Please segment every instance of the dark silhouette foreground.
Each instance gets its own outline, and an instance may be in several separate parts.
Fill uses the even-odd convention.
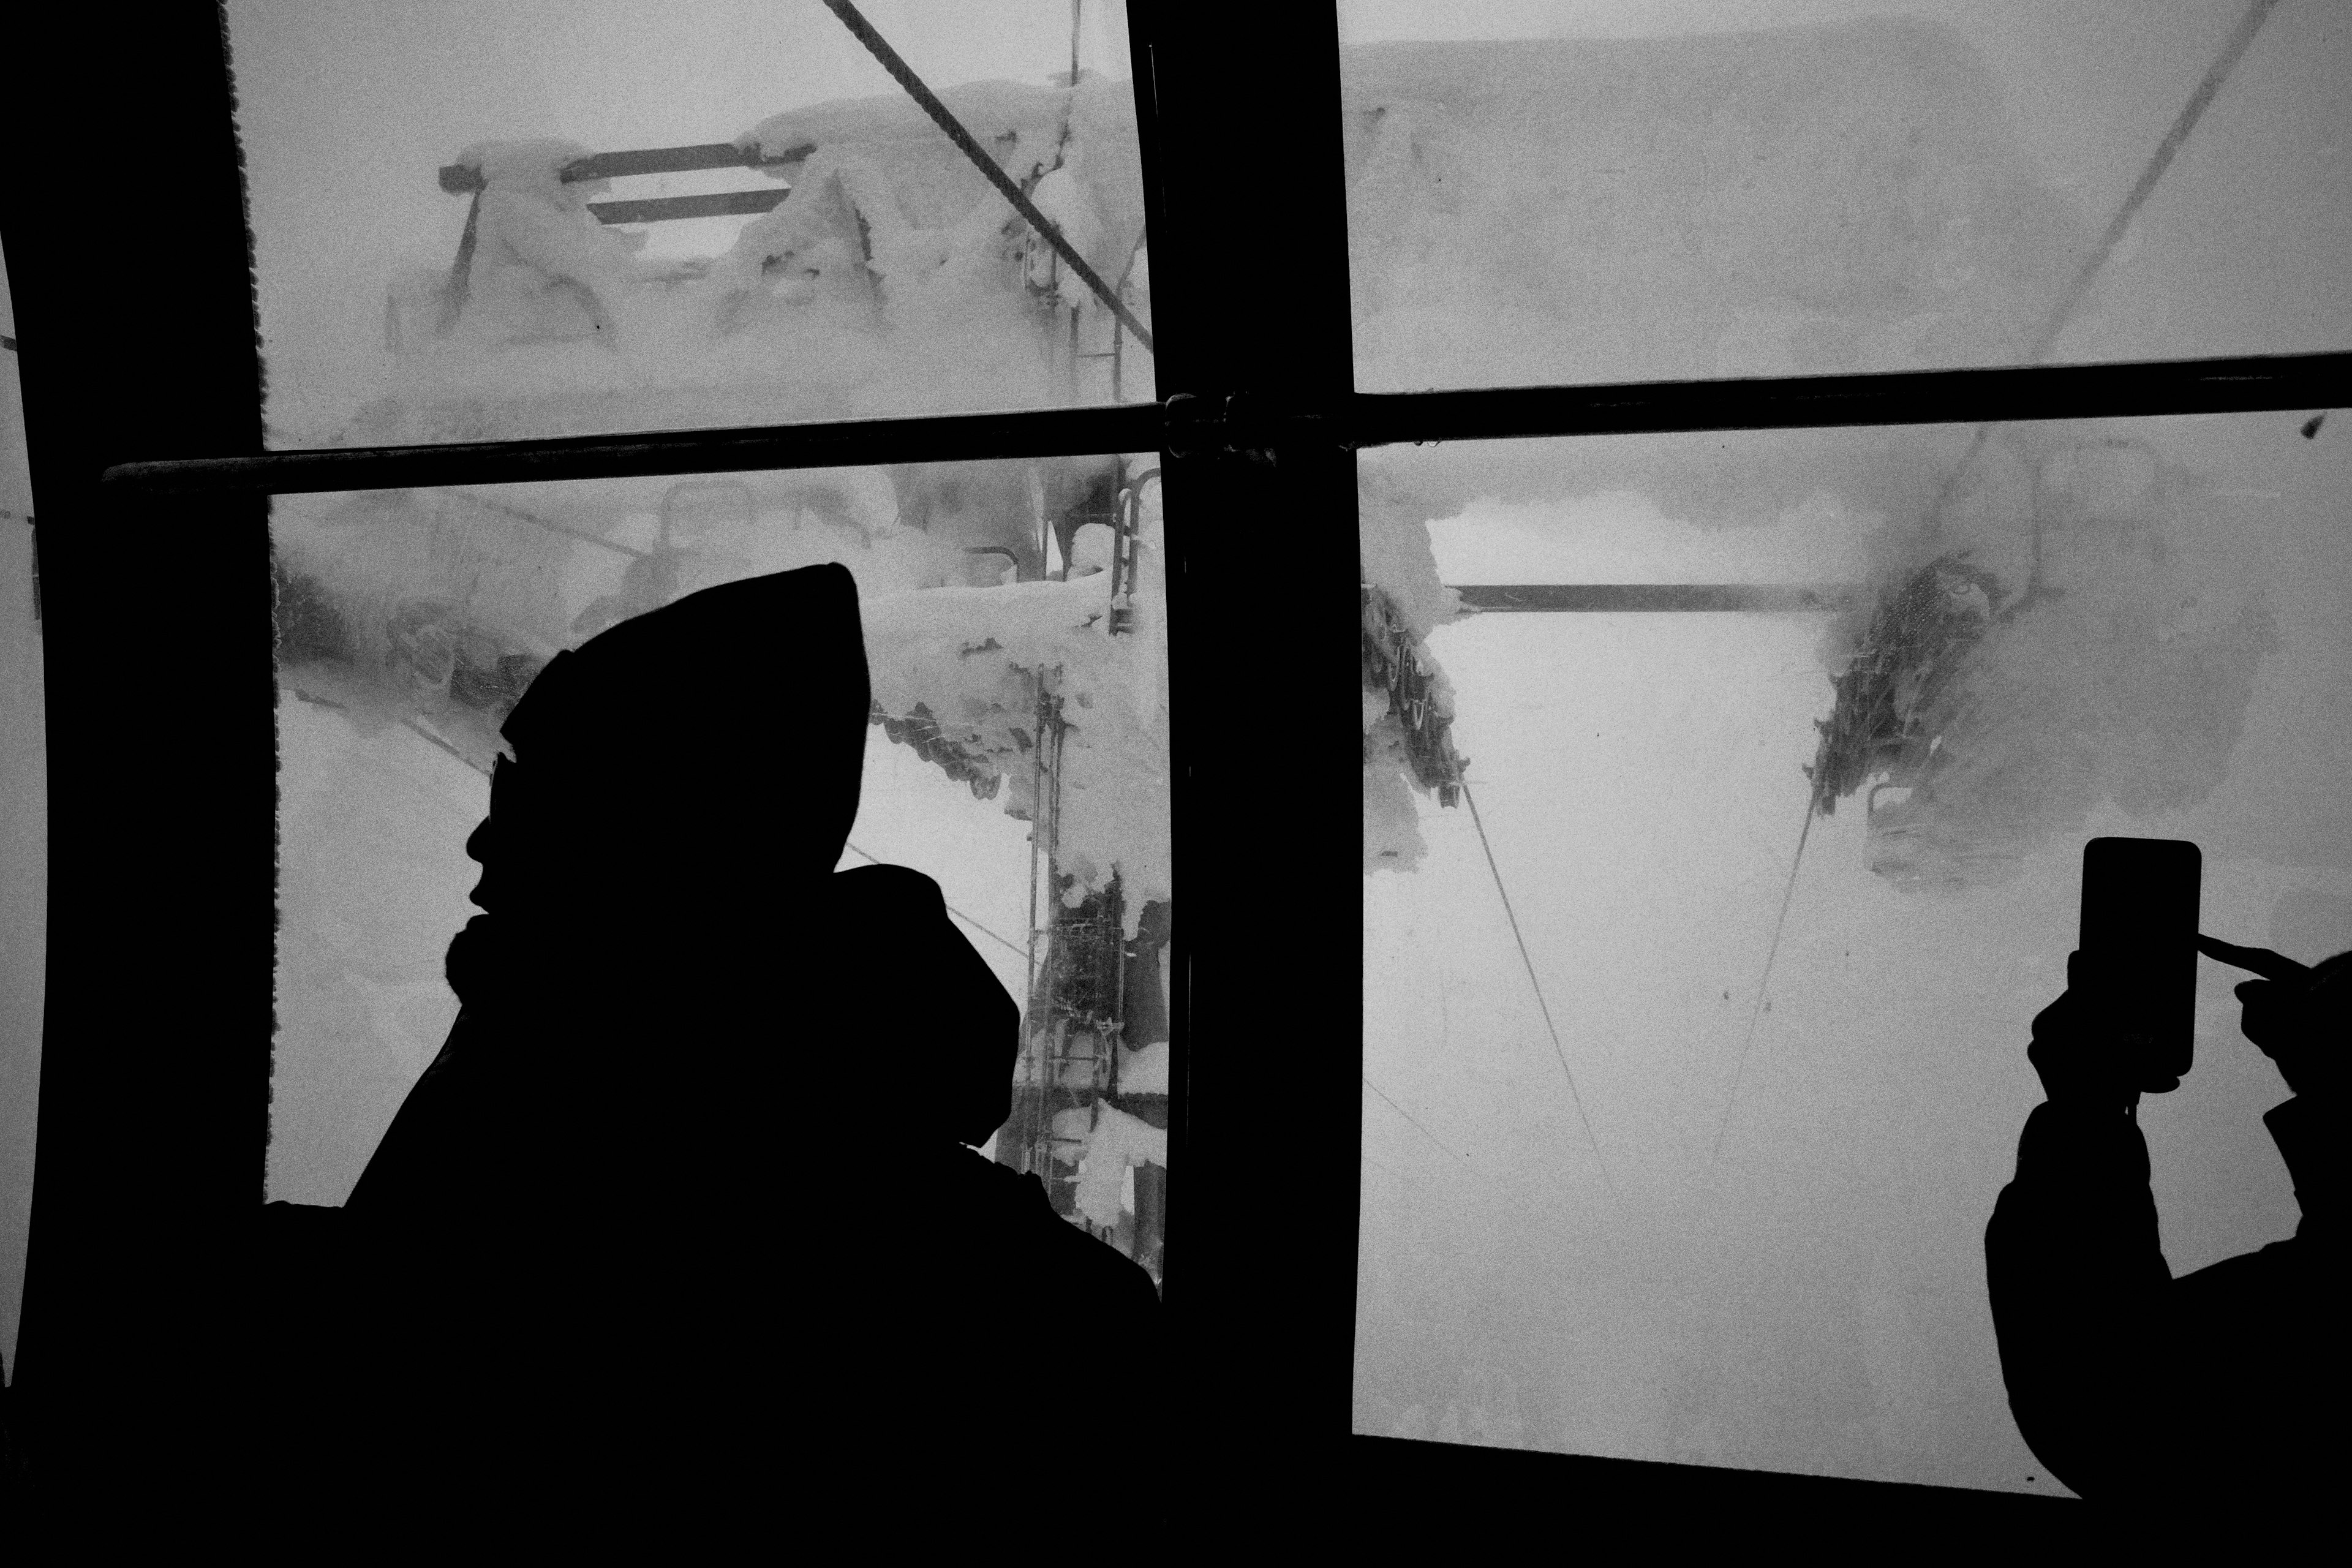
[[[265,1486],[304,1499],[373,1499],[376,1510],[563,1509],[566,1518],[753,1521],[782,1541],[847,1522],[878,1543],[910,1531],[989,1543],[1024,1500],[1080,1485],[1134,1505],[1164,1489],[1154,1458],[1165,1394],[1158,1295],[1143,1269],[1055,1215],[1039,1184],[974,1152],[1007,1117],[1018,1012],[922,875],[897,867],[834,873],[856,809],[870,698],[853,584],[846,571],[828,565],[711,588],[616,626],[549,665],[509,718],[488,816],[467,847],[483,865],[477,917],[451,946],[447,972],[464,1006],[445,1047],[411,1092],[343,1209],[268,1206],[240,1415]]]
[[[2276,1061],[2294,1096],[2263,1118],[2291,1172],[2302,1216],[2294,1237],[2174,1279],[2161,1252],[2147,1144],[2133,1114],[2141,1084],[2083,996],[2080,953],[2069,961],[2069,992],[2035,1019],[2030,1055],[2049,1096],[2024,1128],[2015,1179],[2002,1192],[1986,1237],[1991,1304],[2011,1409],[2027,1443],[2058,1480],[2143,1529],[2165,1531],[2189,1521],[2254,1531],[2335,1508],[2344,1481],[2345,1350],[2352,1332],[2343,1298],[2344,1161],[2340,1143],[2347,1022],[2352,1022],[2352,952],[2309,969],[2278,955],[2199,938],[2206,954],[2266,976],[2237,986],[2245,1035]]]

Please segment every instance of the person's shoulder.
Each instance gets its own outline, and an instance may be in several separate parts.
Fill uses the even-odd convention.
[[[2172,1308],[2196,1320],[2216,1325],[2226,1321],[2241,1324],[2232,1333],[2263,1334],[2282,1331],[2289,1322],[2306,1315],[2320,1268],[2332,1279],[2336,1259],[2326,1258],[2305,1239],[2292,1238],[2271,1243],[2258,1250],[2225,1258],[2178,1278],[2172,1289]]]
[[[1066,1289],[1084,1291],[1122,1310],[1150,1310],[1158,1308],[1159,1293],[1146,1270],[1108,1244],[1074,1226],[1053,1210],[1043,1185],[1034,1174],[1019,1172],[973,1152],[964,1174],[981,1192],[985,1211],[1008,1239],[1014,1239],[1034,1266],[1045,1268]]]
[[[870,907],[919,908],[944,915],[943,896],[935,879],[909,867],[878,862],[837,871],[825,880],[825,893],[833,903],[849,908]]]

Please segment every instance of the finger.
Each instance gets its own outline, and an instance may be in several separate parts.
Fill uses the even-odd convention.
[[[2311,973],[2309,967],[2269,950],[2231,944],[2200,933],[2196,938],[2197,950],[2216,961],[2253,973],[2267,979],[2283,981],[2299,978]]]

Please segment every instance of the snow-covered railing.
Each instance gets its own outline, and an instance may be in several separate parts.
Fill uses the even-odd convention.
[[[740,166],[756,170],[783,166],[803,160],[814,145],[794,153],[765,153],[736,142],[714,142],[664,148],[584,154],[558,166],[556,177],[567,184],[654,174],[696,172]],[[461,159],[438,170],[440,188],[453,195],[481,190],[485,184],[480,159]]]
[[[555,172],[559,183],[573,184],[646,174],[698,172],[740,167],[761,172],[795,166],[814,151],[814,144],[772,155],[733,143],[723,142],[591,154],[566,163]],[[780,184],[769,189],[586,204],[589,214],[608,226],[710,216],[757,215],[772,211],[789,195],[790,184]],[[478,194],[488,184],[478,162],[460,162],[442,166],[437,174],[441,190],[453,195]],[[470,251],[470,245],[460,249],[460,267]],[[474,228],[469,216],[468,237]]]

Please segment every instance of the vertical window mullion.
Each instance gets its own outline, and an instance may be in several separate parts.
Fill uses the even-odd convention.
[[[1359,919],[1351,879],[1360,862],[1358,592],[1340,562],[1356,549],[1354,457],[1337,446],[1289,443],[1263,458],[1213,452],[1170,458],[1167,483],[1177,907],[1179,1124],[1171,1154],[1171,1259],[1165,1288],[1179,1361],[1171,1385],[1188,1403],[1196,1483],[1263,1518],[1298,1517],[1312,1473],[1339,1458],[1348,1434],[1352,1354],[1361,1035]],[[1254,395],[1273,403],[1336,401],[1352,390],[1336,14],[1328,5],[1259,10],[1243,28],[1228,9],[1139,0],[1129,5],[1139,95],[1150,117],[1154,324],[1160,396]],[[1240,114],[1254,157],[1213,155],[1234,139]],[[1268,566],[1297,563],[1269,594]]]

